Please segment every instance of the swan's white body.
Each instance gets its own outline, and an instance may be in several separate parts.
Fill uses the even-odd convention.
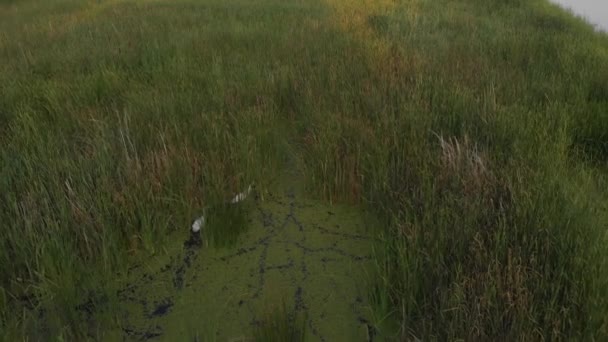
[[[201,216],[194,221],[192,225],[192,231],[195,233],[199,232],[202,227],[204,227],[205,223],[205,216]]]

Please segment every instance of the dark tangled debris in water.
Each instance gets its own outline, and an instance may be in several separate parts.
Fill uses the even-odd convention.
[[[197,254],[196,250],[202,246],[202,241],[201,234],[197,233],[191,232],[189,239],[184,242],[184,255],[182,264],[179,266],[175,272],[173,280],[174,287],[177,289],[182,289],[184,285],[184,279],[186,272],[187,268],[191,267],[192,263],[196,258]]]
[[[86,315],[87,319],[89,320],[93,319],[94,314],[99,311],[108,304],[108,299],[107,295],[103,294],[96,293],[92,291],[90,291],[86,301],[78,305],[77,305],[76,309],[80,312]]]
[[[155,309],[149,316],[149,318],[163,316],[169,313],[170,309],[174,304],[170,298],[165,298],[164,300],[159,303],[157,303]]]
[[[141,341],[146,341],[158,337],[162,336],[163,332],[162,328],[158,325],[146,327],[148,328],[144,330],[139,330],[131,326],[125,327],[122,329],[124,333],[127,337],[134,338]]]
[[[202,247],[202,242],[201,233],[199,232],[195,233],[191,231],[189,238],[189,239],[184,242],[184,247],[187,249],[198,247]]]

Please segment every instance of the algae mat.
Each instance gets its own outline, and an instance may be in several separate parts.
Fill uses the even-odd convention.
[[[122,309],[119,315],[122,328],[119,334],[123,340],[230,341],[249,340],[256,324],[273,310],[284,305],[289,315],[305,314],[306,320],[306,341],[367,341],[374,333],[370,325],[365,283],[365,270],[370,265],[373,240],[372,230],[359,209],[340,206],[330,206],[322,202],[306,199],[302,193],[293,187],[286,187],[265,196],[263,201],[257,193],[246,201],[248,227],[239,237],[235,247],[227,248],[205,247],[195,235],[170,247],[166,255],[131,267],[128,284],[119,293]]]

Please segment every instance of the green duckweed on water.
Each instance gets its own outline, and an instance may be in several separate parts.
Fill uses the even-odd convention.
[[[185,340],[189,339],[229,341],[250,339],[254,330],[269,312],[279,308],[278,303],[285,303],[286,315],[303,315],[307,317],[305,326],[308,339],[325,341],[348,340],[365,340],[372,329],[364,279],[371,260],[374,227],[360,209],[346,206],[329,206],[325,203],[308,199],[301,190],[286,184],[274,191],[265,194],[263,201],[259,194],[255,194],[243,202],[223,209],[232,213],[224,217],[237,217],[237,223],[246,223],[246,228],[230,246],[218,247],[212,243],[207,247],[203,241],[205,232],[213,228],[213,212],[202,238],[197,234],[177,233],[163,255],[135,262],[130,269],[125,286],[119,292],[118,297],[121,303],[118,318],[121,330],[114,333],[115,337],[136,340],[155,338],[166,340]]]

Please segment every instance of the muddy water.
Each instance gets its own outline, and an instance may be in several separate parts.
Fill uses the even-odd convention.
[[[572,10],[576,14],[585,18],[599,29],[608,32],[608,1],[604,0],[550,0],[553,2],[560,5],[565,8]]]
[[[255,325],[266,315],[284,303],[291,314],[306,313],[307,341],[366,341],[374,332],[370,324],[370,312],[366,298],[365,273],[371,262],[373,227],[357,208],[333,206],[306,198],[293,175],[291,180],[281,181],[275,192],[261,196],[257,193],[242,204],[247,206],[249,227],[239,238],[236,246],[229,248],[205,247],[197,237],[184,232],[167,251],[166,256],[134,264],[130,272],[128,281],[119,293],[122,308],[119,317],[121,329],[115,332],[116,339],[124,340],[211,341],[237,341],[249,338]]]

